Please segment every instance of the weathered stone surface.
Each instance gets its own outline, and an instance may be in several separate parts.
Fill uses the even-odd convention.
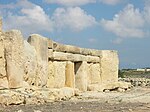
[[[86,58],[87,62],[94,63],[99,63],[100,58],[96,56],[88,56],[90,55],[86,56]]]
[[[94,91],[103,92],[104,88],[105,89],[102,85],[96,84],[92,84],[88,85],[88,89],[87,87],[88,91]]]
[[[71,98],[71,97],[75,95],[74,89],[73,88],[65,87],[63,88],[60,89],[60,90],[62,93],[62,98],[65,99]]]
[[[91,85],[92,76],[90,72],[90,66],[94,63],[87,63],[88,68],[87,71],[87,75],[88,85]]]
[[[65,87],[65,78],[66,80],[65,76],[66,64],[66,62],[59,62],[55,61],[53,62],[54,70],[54,87],[56,88],[60,88]]]
[[[59,52],[53,52],[53,58],[54,60],[63,61],[71,61],[75,62],[82,61],[86,61],[87,60],[86,56],[78,54],[67,53]]]
[[[41,36],[36,34],[31,35],[28,39],[28,41],[33,47],[34,45],[37,55],[37,69],[38,67],[37,72],[36,85],[39,86],[45,86],[47,84],[47,80],[48,70],[47,71],[48,67],[47,69],[48,65],[48,42],[47,38]]]
[[[24,100],[25,102],[24,96],[19,93],[8,90],[1,90],[0,99],[1,104],[10,105],[14,105],[23,104]]]
[[[53,52],[49,49],[50,50],[49,53],[50,51],[49,56],[50,60],[51,59],[63,61],[74,61],[72,62],[84,61],[96,63],[99,63],[99,59],[100,60],[98,56],[91,56],[89,55],[87,56],[79,54],[66,53],[62,52],[55,52],[57,51]]]
[[[62,44],[55,42],[53,42],[53,50],[56,51],[61,52],[65,52],[66,50],[66,46]]]
[[[105,84],[103,86],[104,88],[109,90],[119,88],[126,89],[132,86],[130,85],[132,84],[125,82],[111,82],[113,83]]]
[[[54,60],[53,59],[53,49],[48,49],[48,59]]]
[[[80,48],[75,46],[69,45],[65,45],[66,47],[66,52],[76,54],[80,54]]]
[[[53,42],[53,47],[54,51],[63,52],[71,53],[76,54],[80,54],[80,48],[75,46],[70,45],[66,45],[55,42]]]
[[[102,83],[104,83],[117,82],[118,80],[118,66],[119,64],[118,55],[116,51],[112,51],[106,50],[104,51],[102,51],[102,56],[100,61],[101,67],[101,75]]]
[[[5,53],[6,57],[7,71],[8,83],[10,88],[17,88],[22,86],[24,71],[24,52],[23,54],[24,49],[23,42],[23,38],[21,32],[16,30],[11,30],[13,31],[6,32],[5,35]]]
[[[66,69],[65,73],[66,71],[66,76],[65,85],[68,87],[75,88],[75,76],[74,67],[74,63],[70,61],[67,61],[66,65]]]
[[[101,84],[101,77],[100,64],[98,63],[96,64],[90,64],[89,69],[89,73],[91,80],[91,84]]]
[[[70,60],[66,57],[70,57],[71,60],[73,60],[72,54],[68,53],[58,52],[53,52],[53,59],[56,60],[61,61],[65,61]]]
[[[39,56],[39,59],[40,57],[42,61],[47,61],[48,59],[48,49],[47,51],[48,47],[48,42],[47,38],[37,34],[33,34],[28,38],[28,42],[33,46],[34,46],[34,47],[36,51],[38,56]]]
[[[25,72],[24,77],[24,81],[28,82],[30,86],[31,85],[35,85],[36,84],[37,70],[37,56],[35,48],[32,46],[26,41],[24,41],[24,51],[25,59],[24,70]]]
[[[76,88],[77,88],[82,91],[87,91],[87,82],[88,84],[87,71],[88,67],[87,62],[83,61],[84,62],[79,62],[75,63],[75,82]]]
[[[100,50],[91,49],[90,51],[92,56],[97,56],[101,57],[102,55],[102,51]]]
[[[85,55],[91,55],[91,53],[90,49],[82,48],[80,48],[80,54]]]
[[[5,70],[6,66],[6,63],[4,53],[4,39],[3,41],[4,36],[3,38],[1,31],[0,33],[0,77],[5,77],[6,75],[6,68]]]
[[[52,40],[48,38],[47,40],[48,42],[48,49],[53,49],[53,41]]]
[[[2,77],[4,78],[0,78],[0,89],[4,89],[9,88],[8,86],[8,82],[7,77]]]
[[[49,61],[48,64],[48,74],[47,87],[49,88],[53,88],[55,85],[55,78],[54,69],[55,71],[54,65],[52,61]]]

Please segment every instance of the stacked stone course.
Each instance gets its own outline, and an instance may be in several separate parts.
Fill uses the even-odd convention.
[[[7,89],[11,92],[11,89],[20,89],[24,91],[29,88],[35,92],[37,90],[38,92],[34,93],[35,96],[40,94],[44,94],[47,99],[54,99],[58,98],[69,97],[75,95],[78,90],[82,92],[90,90],[95,91],[102,91],[106,89],[112,89],[119,86],[118,79],[118,68],[119,62],[118,55],[117,51],[111,50],[98,50],[82,48],[74,46],[68,45],[64,45],[53,41],[48,38],[42,36],[37,34],[32,34],[27,40],[23,40],[21,32],[17,30],[13,30],[5,32],[2,31],[2,22],[0,19],[0,90]],[[46,88],[46,93],[39,93],[38,88],[44,91]],[[2,98],[4,101],[3,95],[0,94],[0,102]],[[26,95],[25,95],[22,100],[28,99]],[[115,86],[111,87],[110,85],[113,83]]]

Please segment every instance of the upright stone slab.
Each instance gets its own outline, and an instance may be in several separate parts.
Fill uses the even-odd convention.
[[[87,62],[83,61],[84,62],[76,62],[75,65],[75,84],[76,88],[77,88],[82,91],[87,91],[87,86],[88,82],[87,73],[88,67]]]
[[[48,64],[48,73],[47,86],[49,88],[54,88],[55,84],[55,78],[54,80],[55,76],[54,71],[55,70],[54,65],[52,61],[49,61]]]
[[[89,67],[89,71],[91,79],[91,84],[101,84],[101,77],[100,64],[98,63],[94,64],[91,64]]]
[[[66,80],[65,76],[66,62],[56,61],[53,62],[54,70],[54,87],[56,88],[60,88],[65,87],[65,78]]]
[[[102,50],[102,55],[100,63],[101,63],[101,75],[102,83],[105,84],[115,82],[119,81],[118,80],[118,69],[119,61],[117,51],[113,51],[105,50],[103,52]]]
[[[5,53],[6,63],[7,67],[6,65],[7,76],[8,80],[9,88],[15,88],[22,87],[24,71],[24,52],[23,54],[24,49],[23,42],[23,38],[21,32],[17,30],[11,30],[13,31],[6,32],[5,35]]]
[[[48,76],[47,77],[48,73],[48,69],[47,71],[48,67],[48,42],[47,38],[41,36],[37,34],[35,34],[31,35],[28,39],[28,41],[33,47],[34,45],[35,51],[36,49],[37,59],[37,70],[36,85],[39,86],[45,86],[47,84],[47,80]]]
[[[65,72],[66,76],[65,85],[68,87],[75,88],[75,78],[74,67],[74,63],[70,61],[67,61],[66,66],[66,74]]]
[[[4,52],[4,36],[2,32],[0,32],[0,89],[3,89],[8,88],[8,82],[6,72],[6,62]]]
[[[4,43],[3,38],[5,37],[2,36],[2,32],[0,32],[0,77],[5,77],[6,75],[6,71],[5,67],[6,69],[6,64],[4,54]]]
[[[28,82],[29,85],[35,85],[36,83],[36,79],[35,81],[37,74],[37,56],[35,48],[32,46],[25,40],[24,43],[24,51],[25,59],[24,70],[25,72],[24,77],[24,81]]]

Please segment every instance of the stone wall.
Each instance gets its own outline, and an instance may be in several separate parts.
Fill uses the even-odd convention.
[[[23,40],[23,37],[20,31],[16,30],[12,30],[10,31],[4,32],[0,30],[0,89],[25,88],[29,88],[31,87],[53,89],[52,93],[57,93],[60,88],[63,92],[63,94],[69,94],[65,92],[66,88],[70,88],[77,92],[77,90],[82,91],[93,90],[102,91],[109,87],[106,85],[110,85],[115,82],[115,87],[117,87],[116,83],[118,82],[118,66],[119,62],[118,55],[117,51],[111,50],[98,50],[82,48],[74,46],[61,44],[54,41],[50,39],[37,34],[32,34],[27,40]],[[2,25],[0,20],[0,29],[1,29]],[[112,88],[109,86],[110,90]],[[75,92],[71,93],[71,95]]]

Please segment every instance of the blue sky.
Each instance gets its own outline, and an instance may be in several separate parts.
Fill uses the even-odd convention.
[[[70,44],[82,47],[98,49],[103,50],[118,50],[120,61],[120,68],[131,68],[150,67],[150,0],[0,0],[0,15],[3,19],[3,30],[17,29],[21,30],[23,34],[25,39],[32,33],[37,33],[52,39],[53,40],[66,44]]]

